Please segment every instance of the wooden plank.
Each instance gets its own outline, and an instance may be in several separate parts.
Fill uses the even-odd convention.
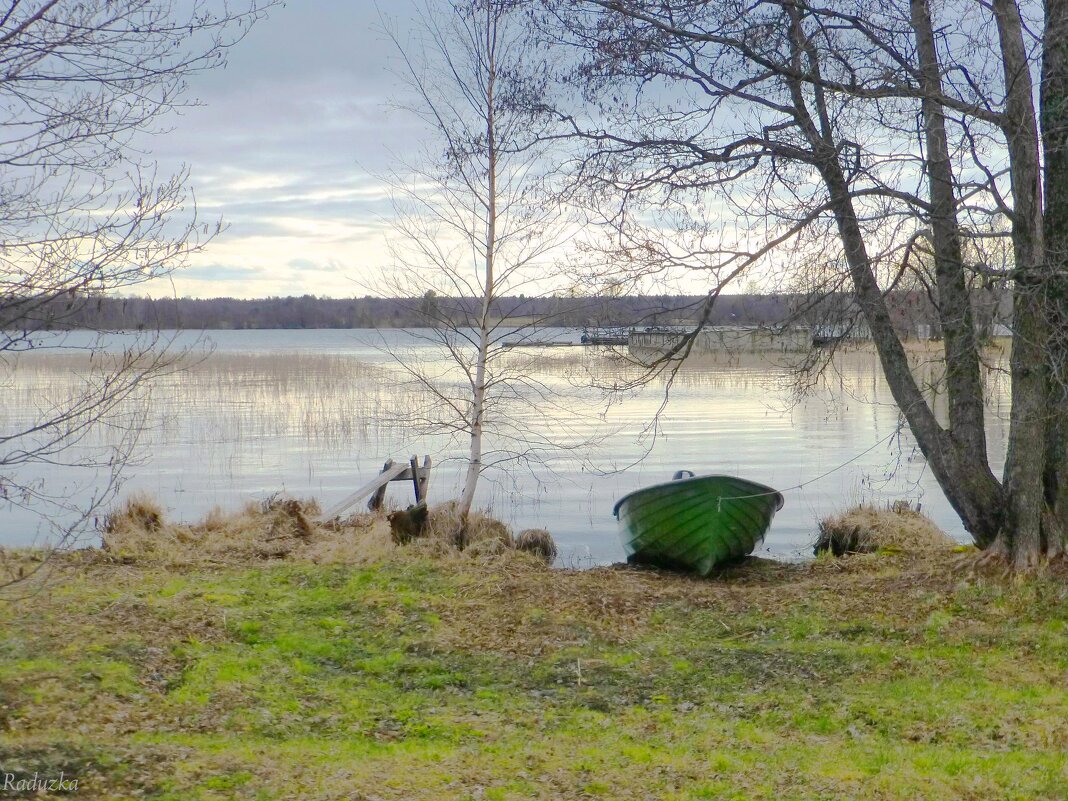
[[[371,504],[377,499],[378,505],[370,508],[380,508],[384,495],[385,489],[389,482],[395,479],[410,468],[404,464],[396,465],[390,460],[385,464],[381,473],[369,482],[321,515],[321,519],[329,520],[336,517],[363,498],[373,493]]]
[[[420,474],[417,457],[416,455],[412,455],[410,459],[410,478],[413,484],[414,495],[416,504],[423,500],[422,493],[422,478]]]
[[[424,455],[423,464],[420,473],[419,484],[420,482],[420,497],[424,500],[426,499],[429,485],[431,466],[431,459],[429,455]]]
[[[379,478],[382,479],[379,486],[374,491],[367,505],[368,509],[372,511],[376,511],[382,507],[389,482],[399,477],[407,468],[402,465],[398,465],[401,469],[395,471],[393,459],[390,459],[384,464],[382,474]],[[391,476],[388,479],[384,478],[387,474]]]

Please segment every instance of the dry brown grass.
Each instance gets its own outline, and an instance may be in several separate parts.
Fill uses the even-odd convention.
[[[274,495],[259,504],[249,504],[236,513],[227,513],[217,508],[196,524],[172,523],[166,520],[158,504],[142,495],[133,497],[120,509],[107,517],[102,535],[104,552],[116,561],[174,566],[208,563],[245,563],[268,559],[296,558],[314,562],[362,562],[377,559],[389,546],[389,531],[384,519],[371,515],[354,516],[331,526],[321,526],[314,521],[319,509],[315,502]]]
[[[282,559],[317,563],[368,564],[389,559],[410,548],[414,555],[446,559],[517,559],[520,563],[535,562],[542,558],[518,552],[510,527],[481,511],[469,514],[464,549],[458,548],[456,534],[461,523],[452,503],[432,507],[423,534],[408,544],[398,544],[392,535],[388,519],[382,513],[357,514],[341,520],[318,521],[319,507],[315,502],[274,495],[259,504],[249,504],[235,513],[216,508],[197,524],[169,523],[158,503],[146,496],[134,496],[104,520],[102,553],[109,561],[131,564],[152,564],[171,567],[205,564],[243,564]]]
[[[557,548],[551,535],[546,529],[527,529],[520,532],[516,540],[515,546],[517,550],[528,552],[543,560],[548,564],[553,564],[558,554]]]
[[[796,564],[750,557],[704,578],[655,568],[619,565],[580,570],[547,570],[543,561],[520,551],[525,563],[508,562],[506,570],[479,567],[457,575],[466,590],[433,609],[444,623],[435,634],[438,647],[463,647],[528,656],[558,652],[574,644],[577,629],[600,642],[623,643],[657,628],[651,617],[655,609],[705,610],[726,637],[746,638],[766,620],[785,619],[817,602],[834,606],[836,620],[861,616],[915,590],[924,590],[908,603],[919,608],[926,593],[950,593],[963,574],[958,555],[948,550],[932,554],[897,554],[832,562],[817,560]],[[490,578],[484,570],[494,570]]]
[[[10,548],[0,547],[0,589],[12,584],[19,583],[32,577],[49,559],[51,552],[45,549],[38,549]]]
[[[906,503],[900,502],[885,510],[866,505],[857,506],[839,515],[826,518],[819,522],[819,534],[813,550],[817,555],[828,551],[837,556],[852,553],[873,553],[879,551],[923,553],[953,548],[957,543],[919,511],[913,509]]]
[[[465,535],[468,546],[487,540],[496,540],[508,547],[514,547],[514,542],[511,530],[506,524],[480,511],[472,511],[468,514]],[[428,536],[432,538],[452,539],[461,525],[461,519],[453,503],[445,503],[431,508],[428,524]]]

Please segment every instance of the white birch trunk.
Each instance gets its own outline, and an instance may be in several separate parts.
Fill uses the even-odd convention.
[[[485,36],[486,60],[486,133],[487,158],[485,256],[482,286],[483,290],[470,415],[470,441],[469,456],[464,488],[457,505],[462,527],[457,538],[462,546],[466,542],[465,529],[482,467],[482,455],[487,382],[486,374],[490,333],[490,311],[495,289],[494,267],[497,214],[497,147],[494,104],[495,74],[495,19],[493,3],[487,3]]]

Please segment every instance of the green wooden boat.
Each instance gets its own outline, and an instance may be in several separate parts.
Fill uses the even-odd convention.
[[[770,487],[733,476],[719,475],[695,476],[691,471],[676,472],[674,480],[637,490],[621,498],[614,507],[628,561],[684,570],[707,576],[717,565],[749,555],[763,538],[775,514],[785,502],[782,494]]]

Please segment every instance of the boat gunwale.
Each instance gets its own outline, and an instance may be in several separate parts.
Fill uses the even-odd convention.
[[[618,519],[620,507],[627,501],[637,495],[658,489],[672,487],[676,488],[689,483],[697,483],[711,479],[726,479],[746,484],[767,492],[754,492],[753,496],[758,497],[762,495],[775,495],[778,499],[775,511],[782,510],[785,500],[781,492],[767,485],[747,479],[727,474],[703,474],[680,479],[673,479],[637,489],[625,495],[617,501],[613,508],[613,516]]]

